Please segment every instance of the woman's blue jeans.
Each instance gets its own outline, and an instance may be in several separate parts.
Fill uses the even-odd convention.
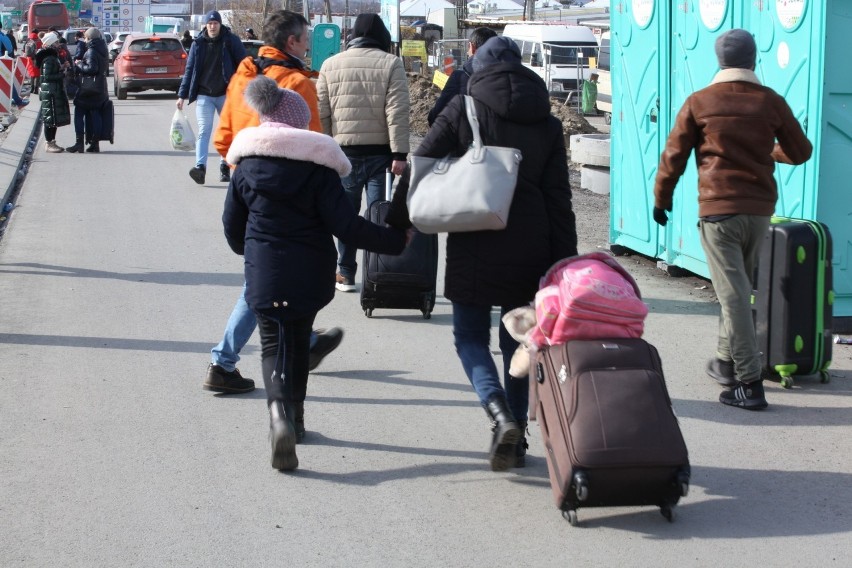
[[[505,396],[515,420],[526,421],[529,401],[529,377],[510,377],[509,368],[512,356],[519,345],[509,334],[502,322],[502,315],[521,305],[510,305],[501,307],[498,337],[503,360],[504,385],[501,386],[500,377],[490,349],[491,326],[492,310],[491,306],[470,305],[453,302],[453,331],[456,350],[463,367],[483,406],[494,395]]]

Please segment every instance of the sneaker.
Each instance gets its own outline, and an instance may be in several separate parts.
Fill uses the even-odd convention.
[[[65,151],[64,148],[59,146],[55,141],[47,141],[45,145],[46,152],[53,153],[61,153]]]
[[[339,328],[335,327],[328,330],[316,330],[317,336],[316,342],[310,351],[309,366],[309,370],[314,370],[321,362],[325,357],[339,346],[343,337],[343,330]]]
[[[29,100],[23,100],[17,103],[13,102],[12,105],[19,108],[23,108],[27,106],[29,104]]]
[[[336,289],[343,292],[352,292],[356,291],[356,287],[352,279],[344,276],[337,272],[336,279]]]
[[[733,361],[727,361],[714,357],[707,362],[705,369],[707,374],[721,385],[730,388],[736,386],[737,382],[734,367]]]
[[[230,182],[230,176],[231,172],[229,166],[225,163],[220,163],[220,175],[219,182]]]
[[[208,367],[206,379],[203,386],[204,390],[225,393],[245,393],[254,390],[255,385],[253,380],[242,377],[238,369],[230,372],[219,366],[211,363]]]
[[[765,398],[762,379],[748,383],[737,382],[737,387],[722,392],[719,398],[720,402],[727,405],[740,407],[750,410],[761,410],[766,408],[768,404]]]
[[[189,172],[190,177],[199,185],[204,184],[205,180],[206,172],[206,168],[203,166],[194,166]]]

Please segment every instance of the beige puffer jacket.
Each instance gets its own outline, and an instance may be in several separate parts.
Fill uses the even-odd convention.
[[[409,118],[410,106],[408,86],[402,61],[397,57],[376,48],[351,48],[326,60],[322,65],[317,85],[320,118],[323,132],[330,135],[343,147],[365,145],[389,145],[393,154],[407,154],[410,149],[410,138]]]

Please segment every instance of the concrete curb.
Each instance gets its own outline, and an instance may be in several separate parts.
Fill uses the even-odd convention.
[[[38,129],[41,124],[40,117],[40,106],[37,98],[21,111],[16,121],[9,126],[9,133],[0,145],[0,187],[3,191],[2,208],[10,201],[18,185],[26,174],[28,162],[31,158],[33,147],[31,143],[38,135]]]

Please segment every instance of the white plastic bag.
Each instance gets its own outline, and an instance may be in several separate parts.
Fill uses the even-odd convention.
[[[192,152],[195,151],[196,139],[190,123],[185,114],[180,110],[176,110],[171,121],[170,134],[170,140],[172,148],[176,150]]]

